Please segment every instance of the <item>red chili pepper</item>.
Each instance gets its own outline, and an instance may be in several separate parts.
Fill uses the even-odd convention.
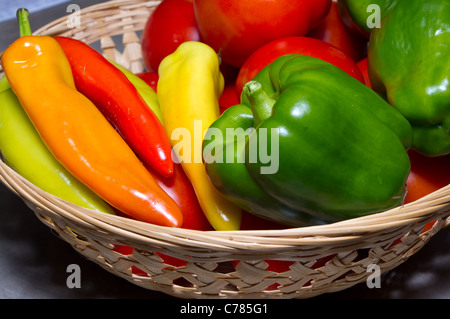
[[[182,168],[181,164],[174,164],[174,172],[173,176],[167,178],[159,175],[150,169],[148,169],[158,184],[177,204],[180,208],[183,216],[183,221],[182,228],[196,230],[213,230],[213,229],[202,210],[192,185]]]
[[[162,124],[155,114],[144,101],[137,90],[124,74],[93,48],[81,41],[65,37],[55,37],[68,59],[71,66],[77,90],[91,100],[115,128],[143,162],[163,176],[168,177],[173,175],[173,162],[171,156],[171,148],[170,141]]]

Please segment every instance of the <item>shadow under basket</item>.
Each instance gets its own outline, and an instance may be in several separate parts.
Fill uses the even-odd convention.
[[[21,198],[43,223],[49,227],[83,256],[117,276],[121,277],[138,286],[181,298],[308,298],[326,293],[340,291],[367,280],[371,273],[366,270],[375,263],[383,273],[397,267],[422,248],[432,236],[450,223],[450,185],[412,203],[384,212],[327,225],[279,230],[247,231],[197,231],[159,226],[82,208],[42,191],[19,175],[4,163],[0,161],[0,180]],[[85,8],[76,13],[81,20],[77,27],[71,29],[67,19],[76,17],[65,16],[35,31],[34,34],[68,36],[84,41],[100,51],[108,58],[117,61],[136,74],[144,70],[140,48],[140,34],[150,13],[156,8],[160,1],[137,1],[120,0],[106,2]],[[271,260],[282,260],[283,269],[274,270],[269,266]],[[125,246],[133,249],[117,249]]]

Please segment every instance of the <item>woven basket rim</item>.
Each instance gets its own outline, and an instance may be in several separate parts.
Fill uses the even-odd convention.
[[[285,245],[309,244],[320,245],[329,245],[341,240],[352,240],[371,232],[388,232],[392,229],[410,225],[428,219],[440,218],[436,214],[436,210],[450,208],[450,184],[414,202],[385,211],[365,216],[328,224],[272,230],[257,230],[203,231],[169,227],[151,224],[115,215],[111,215],[75,205],[42,190],[34,185],[17,173],[3,162],[0,162],[0,177],[3,183],[13,190],[37,204],[63,215],[74,222],[84,221],[103,229],[141,236],[158,233],[176,237],[175,238],[185,237],[197,240],[202,240],[229,244],[244,243],[253,244],[255,248],[260,240],[266,247],[281,248]],[[270,239],[271,245],[266,239]]]
[[[150,242],[155,245],[178,245],[195,249],[195,245],[204,244],[203,248],[213,249],[218,247],[226,250],[235,247],[253,252],[259,250],[277,250],[298,245],[329,245],[356,242],[369,234],[388,234],[394,232],[403,232],[414,224],[423,225],[430,220],[447,216],[450,205],[450,184],[417,201],[382,212],[329,224],[273,230],[200,231],[181,228],[172,228],[150,224],[119,216],[110,215],[74,205],[41,190],[18,174],[3,162],[0,162],[0,180],[11,189],[23,197],[41,207],[62,216],[75,225],[79,223],[88,228],[98,229],[119,234],[123,238],[127,237],[137,241]],[[124,6],[133,10],[143,5],[154,6],[161,1],[150,1],[112,0],[81,9],[82,18],[106,9],[114,10],[115,6]],[[34,34],[54,34],[63,32],[67,17],[62,17],[34,31]]]

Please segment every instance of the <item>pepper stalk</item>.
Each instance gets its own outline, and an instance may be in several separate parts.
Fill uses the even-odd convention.
[[[256,127],[262,122],[270,117],[272,113],[272,108],[276,101],[270,97],[259,82],[255,81],[250,81],[244,86],[243,90],[247,97],[250,103],[253,114],[254,120],[254,126]]]
[[[29,21],[29,11],[25,8],[19,8],[16,13],[16,15],[19,25],[19,29],[20,35],[21,37],[26,36],[31,36],[32,34],[31,27]]]

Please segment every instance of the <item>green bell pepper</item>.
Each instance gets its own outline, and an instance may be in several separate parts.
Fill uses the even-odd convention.
[[[433,156],[438,156],[450,153],[450,2],[440,0],[399,1],[395,7],[391,9],[382,21],[381,28],[372,30],[368,53],[368,60],[369,74],[373,88],[410,121],[413,129],[413,143],[412,148],[426,155]]]
[[[401,0],[338,0],[339,10],[345,24],[353,30],[356,30],[369,38],[371,31],[375,29],[371,24],[377,20],[381,21],[397,4]]]
[[[259,72],[257,76],[245,86],[241,104],[230,107],[208,128],[203,141],[203,157],[207,173],[214,185],[226,198],[253,214],[291,226],[301,226],[327,223],[377,212],[393,207],[401,203],[405,194],[405,185],[410,169],[410,163],[407,151],[412,141],[412,131],[409,122],[373,91],[338,68],[322,60],[302,55],[287,55],[279,58]]]

